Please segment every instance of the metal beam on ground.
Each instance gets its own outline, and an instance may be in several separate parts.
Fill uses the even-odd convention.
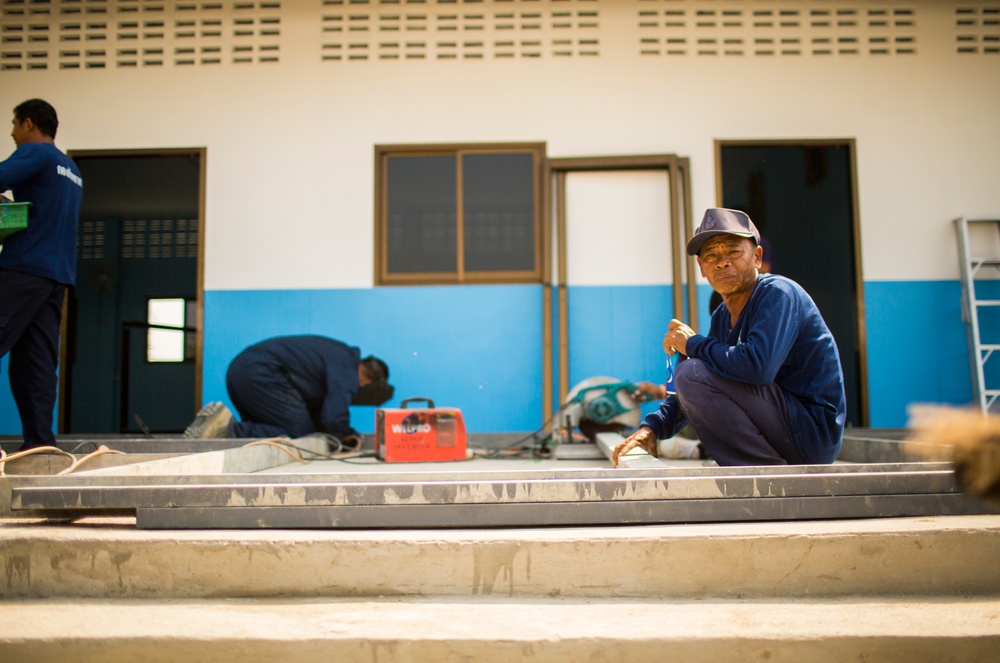
[[[830,496],[771,499],[747,498],[703,500],[682,500],[497,504],[447,504],[408,506],[395,505],[340,507],[336,506],[314,507],[145,508],[136,510],[137,527],[144,529],[390,529],[579,526],[870,518],[943,515],[965,515],[985,513],[978,502],[959,494],[927,494],[923,495]]]
[[[220,463],[216,451],[187,458],[184,474],[145,471],[89,472],[60,476],[4,478],[11,515],[78,516],[117,514],[135,515],[140,528],[425,528],[602,525],[622,524],[886,517],[989,513],[987,506],[962,494],[955,483],[952,464],[943,462],[852,463],[816,466],[722,467],[706,465],[672,466],[645,455],[652,463],[639,467],[550,468],[521,470],[505,469],[502,461],[489,465],[495,469],[471,472],[457,463],[454,470],[421,470],[417,467],[381,464],[366,470],[307,473],[253,473],[278,463],[282,450],[267,445],[228,450],[229,462]],[[291,441],[298,446],[320,445],[321,439]],[[605,453],[620,440],[604,437]],[[176,459],[166,459],[160,469],[174,464]]]
[[[183,507],[260,507],[539,503],[573,502],[586,503],[643,500],[664,500],[916,494],[957,492],[950,470],[912,471],[872,472],[739,476],[669,476],[632,477],[620,470],[617,477],[587,478],[568,476],[540,479],[487,480],[483,479],[421,480],[374,482],[344,482],[328,477],[324,483],[303,483],[286,474],[282,483],[257,483],[252,476],[232,477],[230,483],[200,484],[198,477],[188,477],[178,484],[118,486],[96,483],[73,486],[69,481],[46,486],[23,486],[14,488],[13,505],[14,509],[132,509],[144,506]]]

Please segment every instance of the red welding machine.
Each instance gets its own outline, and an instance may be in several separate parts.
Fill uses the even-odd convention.
[[[435,408],[433,401],[425,398],[410,398],[402,401],[400,408],[376,409],[375,432],[375,450],[378,457],[387,462],[416,462],[466,460],[466,432],[461,412],[458,408]],[[407,408],[414,401],[426,402],[427,408]]]

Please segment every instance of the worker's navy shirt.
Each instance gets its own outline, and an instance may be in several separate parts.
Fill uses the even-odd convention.
[[[709,369],[718,375],[737,381],[757,385],[777,384],[785,394],[791,429],[800,452],[810,462],[831,462],[839,452],[846,418],[846,400],[839,354],[833,337],[815,304],[806,292],[794,281],[778,275],[761,274],[735,326],[730,327],[730,313],[723,303],[712,315],[709,336],[695,335],[686,341],[687,356],[702,360]],[[686,425],[686,420],[676,396],[671,395],[643,421],[661,439],[673,436]]]
[[[0,192],[12,189],[15,202],[30,202],[28,225],[26,229],[12,235],[5,240],[0,255],[0,267],[52,279],[63,284],[71,285],[75,282],[76,268],[76,236],[82,198],[83,182],[78,169],[73,161],[52,144],[31,142],[21,144],[8,159],[0,163]]]
[[[339,341],[321,336],[300,335],[271,338],[251,346],[241,353],[239,359],[245,365],[249,363],[269,364],[285,373],[296,390],[301,395],[314,419],[318,430],[341,437],[355,433],[350,426],[350,405],[359,388],[358,369],[360,362],[360,350]]]

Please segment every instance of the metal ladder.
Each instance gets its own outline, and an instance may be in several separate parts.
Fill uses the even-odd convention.
[[[954,220],[957,236],[961,261],[962,289],[962,317],[966,327],[970,366],[973,382],[974,398],[982,413],[987,414],[1000,396],[1000,384],[995,388],[988,388],[985,382],[985,366],[987,361],[995,351],[1000,351],[1000,343],[983,343],[981,339],[979,312],[982,307],[1000,307],[1000,299],[978,299],[975,287],[976,275],[982,267],[992,267],[1000,271],[1000,256],[986,257],[971,256],[969,230],[971,224],[992,224],[1000,238],[1000,219],[972,218],[961,217]]]

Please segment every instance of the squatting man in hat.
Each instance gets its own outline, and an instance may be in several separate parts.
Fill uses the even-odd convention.
[[[327,337],[311,335],[296,335],[271,338],[249,346],[230,363],[226,377],[227,392],[242,420],[237,420],[222,402],[213,402],[202,408],[184,434],[187,439],[230,438],[302,437],[315,432],[331,434],[343,442],[359,444],[362,438],[350,425],[350,405],[381,405],[392,398],[395,389],[388,383],[389,369],[381,359],[370,355],[362,359],[359,349]]]
[[[687,253],[696,257],[702,274],[723,301],[712,314],[709,333],[703,336],[679,320],[672,320],[662,343],[667,355],[681,355],[674,374],[675,394],[669,394],[657,410],[646,417],[641,427],[613,450],[612,460],[616,466],[620,457],[637,446],[657,456],[657,440],[673,437],[689,423],[709,456],[723,466],[833,463],[839,453],[846,416],[846,401],[841,364],[835,341],[814,302],[799,284],[783,276],[760,273],[762,250],[759,232],[747,214],[736,210],[709,208],[687,247]]]

